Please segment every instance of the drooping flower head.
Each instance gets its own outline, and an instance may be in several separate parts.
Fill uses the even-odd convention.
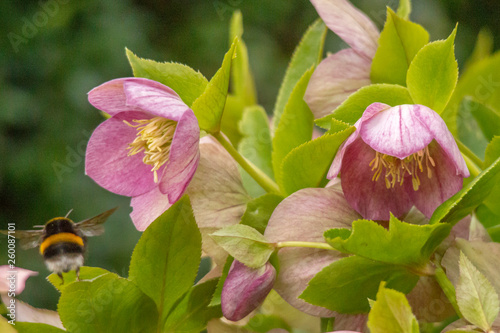
[[[378,46],[379,31],[373,22],[363,13],[346,0],[311,0],[319,15],[328,27],[351,47],[330,55],[323,60],[317,67],[310,80],[304,98],[316,118],[320,118],[329,114],[351,94],[360,88],[371,83],[370,78],[371,63]]]
[[[193,112],[172,89],[155,81],[141,78],[122,78],[106,82],[89,92],[89,103],[112,116],[96,128],[89,141],[86,154],[86,173],[102,187],[117,194],[133,197],[138,197],[158,188],[161,193],[167,196],[170,203],[174,203],[181,197],[193,176],[199,162],[199,128],[197,120]]]
[[[452,135],[439,115],[428,107],[421,105],[402,105],[393,107],[380,103],[373,103],[365,111],[360,120],[355,124],[356,130],[342,145],[333,162],[327,177],[331,180],[340,173],[342,188],[349,204],[365,218],[376,220],[388,220],[391,212],[397,216],[403,216],[414,205],[427,217],[431,216],[435,208],[461,189],[463,178],[469,177],[469,171]]]
[[[0,294],[7,294],[12,292],[17,295],[21,293],[24,290],[26,281],[30,276],[38,275],[38,272],[33,271],[17,267],[12,268],[8,265],[2,265],[0,268]]]

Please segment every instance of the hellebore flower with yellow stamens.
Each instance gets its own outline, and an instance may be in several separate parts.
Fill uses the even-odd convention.
[[[109,81],[89,91],[89,103],[112,116],[96,128],[89,141],[86,153],[86,174],[102,187],[117,194],[136,198],[158,189],[162,194],[166,195],[171,205],[183,195],[195,172],[200,158],[199,147],[199,139],[200,131],[198,122],[193,112],[172,89],[158,82],[141,78],[122,78]],[[143,231],[147,225],[138,226],[136,222],[136,227]]]
[[[309,82],[304,98],[316,119],[328,115],[335,109],[350,95],[362,87],[371,84],[370,75],[372,60],[378,47],[379,31],[373,22],[363,13],[346,0],[310,0],[327,27],[351,47],[327,56],[319,65],[318,65]]]
[[[439,115],[428,107],[421,105],[402,105],[393,107],[380,103],[373,103],[368,107],[355,125],[356,131],[343,143],[333,162],[328,174],[328,179],[334,179],[340,172],[342,189],[348,202],[363,218],[377,220],[389,220],[390,212],[399,217],[407,213],[413,205],[429,218],[437,207],[461,189],[463,180],[470,175],[463,158],[452,135]]]

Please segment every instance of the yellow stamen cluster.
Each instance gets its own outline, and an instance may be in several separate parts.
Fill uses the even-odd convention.
[[[423,149],[401,160],[398,158],[377,152],[375,158],[370,162],[369,166],[372,167],[372,171],[375,171],[371,181],[378,181],[378,180],[385,169],[385,175],[384,180],[388,189],[395,186],[396,182],[401,186],[407,173],[412,177],[413,190],[417,191],[421,183],[418,172],[424,173],[424,166],[425,166],[428,178],[432,178],[432,171],[431,167],[435,167],[435,163],[431,156],[430,156],[428,147]]]
[[[137,136],[133,142],[129,144],[128,149],[129,149],[128,156],[134,155],[142,151],[144,152],[143,163],[154,166],[151,170],[154,174],[154,180],[156,184],[158,180],[157,170],[168,161],[171,145],[177,122],[160,117],[156,117],[149,119],[145,119],[133,120],[133,125],[125,120],[124,123],[137,129]]]

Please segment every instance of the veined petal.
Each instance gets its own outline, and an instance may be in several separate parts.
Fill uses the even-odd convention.
[[[376,154],[374,150],[365,143],[359,138],[347,148],[342,162],[341,173],[341,182],[344,194],[347,201],[352,207],[366,219],[379,220],[389,220],[391,211],[397,217],[402,216],[410,210],[412,206],[409,196],[405,187],[398,184],[388,189],[384,179],[384,172],[380,175],[380,179],[377,181],[372,180],[374,173],[369,163],[374,159]],[[411,183],[411,178],[405,179],[404,184]]]
[[[162,178],[159,187],[161,192],[168,195],[171,204],[175,203],[183,194],[186,188],[190,182],[197,168],[200,157],[199,148],[199,135],[200,131],[197,119],[192,111],[189,108],[179,119],[170,149],[169,160],[164,170]]]
[[[385,110],[390,108],[390,106],[386,104],[380,103],[373,103],[367,107],[362,116],[354,125],[356,128],[355,132],[348,137],[344,143],[340,146],[338,151],[333,161],[327,176],[328,179],[332,179],[336,177],[340,171],[342,163],[343,158],[346,150],[358,137],[363,126],[365,122],[381,112]]]
[[[151,223],[168,209],[171,205],[168,199],[168,196],[160,192],[158,186],[154,186],[150,191],[138,196],[133,197],[130,204],[133,209],[133,211],[129,214],[135,226],[138,231],[144,231]]]
[[[352,49],[346,49],[330,55],[326,58],[318,65],[310,79],[304,98],[314,115],[315,120],[329,114],[341,104],[348,96],[362,87],[371,83],[370,76],[371,61],[365,57],[361,56]]]
[[[151,171],[151,165],[144,164],[142,160],[144,154],[137,154],[132,156],[128,156],[127,146],[133,142],[136,137],[137,131],[123,122],[124,120],[130,122],[135,119],[148,119],[152,116],[143,112],[121,112],[100,124],[94,131],[88,143],[86,152],[85,165],[86,174],[90,176],[94,181],[102,187],[110,191],[120,195],[131,196],[135,196],[143,194],[149,191],[156,186],[153,175]]]
[[[12,291],[10,287],[10,283],[15,283],[15,294],[18,295],[24,290],[26,281],[30,276],[38,275],[38,272],[16,267],[11,268],[9,265],[2,265],[0,268],[0,293],[5,293],[6,295],[9,291]],[[9,277],[16,277],[13,279],[9,279]]]
[[[355,51],[371,60],[375,54],[378,45],[379,31],[372,21],[362,12],[355,7],[347,0],[311,0],[311,2],[316,9],[319,15],[330,29],[352,47]]]
[[[454,161],[448,157],[443,148],[435,142],[432,142],[429,147],[429,152],[435,163],[435,167],[430,167],[432,175],[430,179],[424,171],[419,178],[421,183],[418,191],[414,191],[410,180],[405,186],[407,192],[415,206],[427,217],[430,218],[437,207],[456,193],[462,188],[463,181],[463,177],[454,172],[456,168]]]
[[[413,111],[415,116],[423,125],[427,127],[427,130],[446,153],[455,166],[456,174],[466,178],[470,176],[469,172],[464,159],[455,141],[453,136],[440,116],[430,108],[417,104]]]
[[[141,109],[132,107],[126,103],[126,97],[123,86],[126,79],[120,78],[121,79],[116,79],[106,82],[88,92],[88,99],[91,104],[98,109],[107,113],[112,116],[122,112],[137,111],[141,111]]]
[[[123,88],[127,99],[126,100],[127,105],[135,108],[139,108],[152,114],[172,120],[179,121],[183,114],[190,109],[181,99],[174,90],[158,82],[152,80],[140,78],[130,78],[124,79]]]
[[[424,111],[426,115],[430,112],[436,113],[424,106],[418,105],[401,105],[390,108],[364,121],[360,133],[361,137],[371,148],[380,153],[396,157],[402,159],[425,148],[431,142],[434,137],[427,125],[423,123],[416,117],[418,110],[424,108],[429,110]],[[449,133],[441,118],[436,114],[445,127],[446,131]]]
[[[270,219],[264,236],[271,242],[290,241],[301,241],[324,242],[323,233],[327,230],[333,228],[351,228],[351,222],[361,217],[349,206],[341,192],[331,187],[329,188],[317,188],[303,189],[286,198],[277,206]],[[297,298],[305,289],[309,281],[321,270],[334,261],[345,256],[337,251],[303,248],[283,248],[278,253],[280,264],[280,270],[274,289],[291,305],[302,311],[315,316],[328,317],[335,315],[335,313],[327,309],[309,304],[302,300]]]

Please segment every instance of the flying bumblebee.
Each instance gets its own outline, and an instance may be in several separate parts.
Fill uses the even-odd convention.
[[[61,273],[75,270],[78,281],[79,279],[79,268],[84,264],[84,254],[86,247],[87,237],[100,235],[105,231],[102,225],[117,208],[116,207],[94,217],[76,223],[67,217],[69,213],[64,217],[57,217],[50,220],[44,225],[37,225],[33,228],[42,228],[39,230],[26,230],[14,231],[13,237],[20,239],[20,244],[23,249],[28,249],[40,246],[39,251],[43,258],[46,265],[49,270],[55,273],[64,281]],[[4,234],[12,234],[12,231],[0,230]]]

